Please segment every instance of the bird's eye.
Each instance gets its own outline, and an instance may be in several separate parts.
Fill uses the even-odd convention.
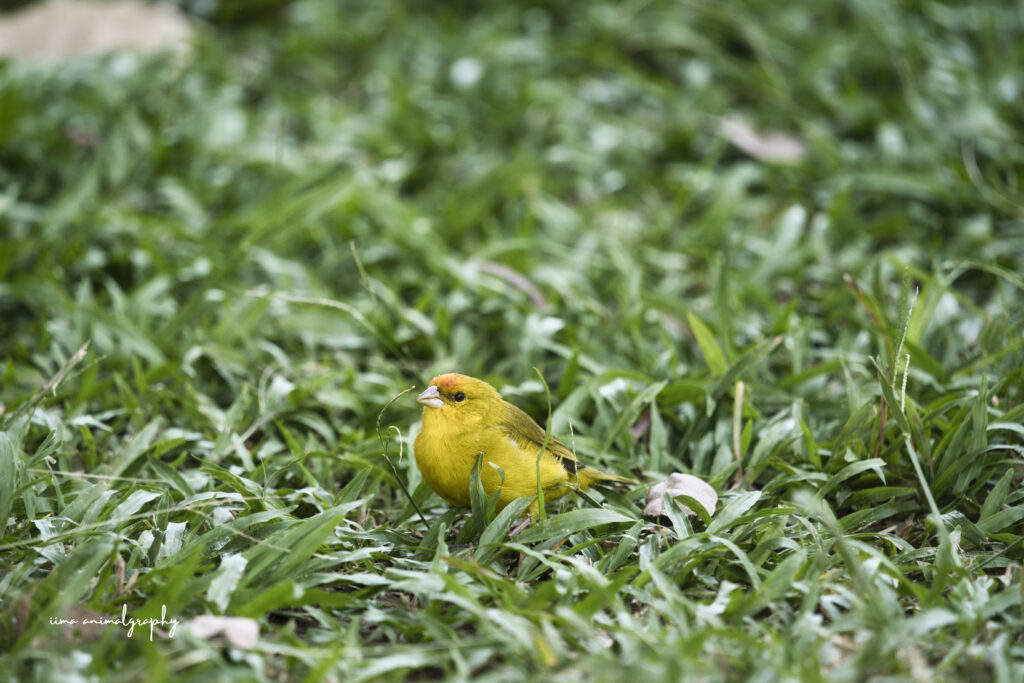
[[[460,391],[455,394],[454,393],[453,400],[457,402],[461,402],[465,400],[467,398],[466,397],[465,393]]]

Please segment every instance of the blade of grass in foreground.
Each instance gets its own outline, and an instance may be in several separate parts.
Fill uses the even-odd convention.
[[[568,535],[577,532],[606,524],[627,523],[633,523],[632,519],[614,511],[600,508],[580,508],[556,515],[535,524],[522,533],[516,540],[520,543],[534,543]]]

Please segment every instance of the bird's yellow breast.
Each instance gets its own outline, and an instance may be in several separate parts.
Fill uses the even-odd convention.
[[[489,496],[500,489],[497,508],[502,508],[516,498],[537,494],[539,447],[534,451],[520,446],[491,421],[452,415],[455,409],[447,405],[439,409],[429,408],[424,410],[422,428],[414,443],[415,458],[419,469],[428,485],[450,504],[470,506],[469,490],[471,473],[479,454],[484,454],[480,476],[485,493]],[[549,488],[572,481],[570,474],[551,453],[545,452],[539,463],[540,482],[547,501],[568,493],[568,487]]]

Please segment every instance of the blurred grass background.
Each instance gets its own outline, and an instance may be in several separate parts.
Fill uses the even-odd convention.
[[[1022,11],[1019,3],[592,2],[463,2],[418,6],[397,2],[178,2],[197,26],[193,50],[183,57],[118,54],[45,65],[0,61],[0,502],[1,651],[7,676],[42,679],[184,674],[199,679],[543,678],[575,672],[581,679],[668,678],[846,680],[1020,679],[1024,672],[1022,629],[1024,266]],[[451,369],[485,378],[538,419],[548,404],[534,367],[552,387],[553,426],[588,462],[655,481],[672,471],[693,472],[718,488],[724,507],[708,527],[675,511],[659,521],[639,517],[643,489],[601,501],[607,514],[572,496],[552,508],[552,522],[522,539],[506,539],[509,519],[491,520],[483,537],[423,487],[409,451],[420,411],[408,394],[380,413],[399,392]],[[180,629],[173,639],[71,631],[47,620],[66,614],[120,615],[124,604],[132,615],[239,615],[259,621],[260,644],[247,648]],[[392,425],[390,456],[428,518],[424,527],[382,457],[377,421]],[[795,153],[783,164],[765,146],[772,131]],[[58,383],[49,383],[86,342],[89,347]]]

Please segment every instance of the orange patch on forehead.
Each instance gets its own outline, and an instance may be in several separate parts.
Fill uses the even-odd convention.
[[[431,382],[432,385],[437,385],[441,390],[450,391],[461,385],[463,382],[464,376],[454,373],[449,373],[435,377]]]

